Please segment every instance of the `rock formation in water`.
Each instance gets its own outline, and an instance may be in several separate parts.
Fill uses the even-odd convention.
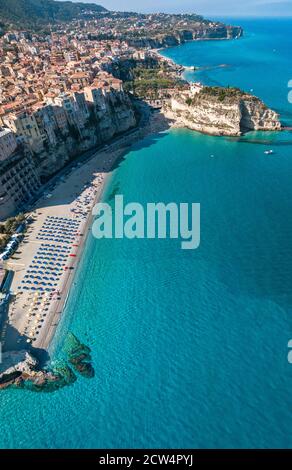
[[[0,388],[5,388],[16,382],[19,383],[21,382],[22,374],[26,375],[36,368],[38,361],[26,351],[15,351],[13,352],[7,352],[2,354],[2,359],[0,367]]]
[[[18,388],[22,388],[36,392],[52,392],[71,384],[75,382],[77,378],[71,367],[82,376],[88,378],[94,377],[94,369],[91,363],[90,349],[79,341],[71,332],[67,337],[65,341],[64,351],[66,355],[65,359],[56,362],[48,368],[41,368],[37,359],[29,352],[24,350],[3,353],[0,369],[0,390],[11,387]]]
[[[65,364],[56,365],[53,370],[47,369],[40,369],[38,361],[32,354],[27,351],[26,350],[3,353],[0,371],[0,389],[4,389],[10,387],[23,388],[38,392],[42,391],[51,392],[70,384],[76,381],[76,377],[72,370]]]
[[[75,371],[79,373],[83,376],[89,378],[94,377],[94,371],[93,367],[91,363],[91,352],[90,348],[80,342],[76,337],[76,336],[71,333],[69,333],[67,337],[65,342],[64,349],[68,357],[69,362],[75,370]]]
[[[279,120],[279,115],[274,111],[270,109],[258,98],[235,88],[207,87],[198,87],[197,91],[189,92],[189,91],[174,95],[166,106],[164,111],[167,117],[176,121],[180,125],[201,132],[213,135],[239,136],[248,131],[255,130],[273,131],[281,129],[281,124]]]

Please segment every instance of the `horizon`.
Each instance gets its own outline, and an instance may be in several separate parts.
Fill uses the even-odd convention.
[[[187,0],[182,0],[177,7],[177,0],[148,0],[146,6],[140,5],[138,6],[136,1],[132,0],[71,0],[72,2],[93,3],[100,5],[109,10],[118,11],[125,11],[143,13],[196,13],[205,16],[244,18],[265,18],[269,18],[274,17],[283,18],[292,16],[292,2],[288,1],[276,0],[272,1],[268,0],[246,0],[244,5],[232,2],[234,0],[222,0],[218,2],[215,0],[199,0],[195,1]]]

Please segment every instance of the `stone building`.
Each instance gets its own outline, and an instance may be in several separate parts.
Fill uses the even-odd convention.
[[[0,126],[0,162],[5,160],[11,156],[15,151],[17,147],[17,143],[15,134],[8,128],[1,128]]]
[[[21,149],[5,160],[0,162],[0,220],[3,220],[22,211],[32,199],[35,194],[39,189],[41,185],[38,174],[36,172],[34,164],[30,152]]]

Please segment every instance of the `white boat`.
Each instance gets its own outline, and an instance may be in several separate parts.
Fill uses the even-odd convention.
[[[272,150],[267,150],[263,152],[267,155],[273,154],[275,152]]]

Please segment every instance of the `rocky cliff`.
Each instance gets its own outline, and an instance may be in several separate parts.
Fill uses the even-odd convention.
[[[131,101],[126,93],[113,90],[109,94],[108,92],[102,101],[102,105],[97,109],[92,108],[92,114],[85,127],[81,128],[79,133],[68,134],[60,138],[56,146],[47,148],[35,155],[35,162],[38,173],[44,181],[61,169],[70,161],[82,153],[109,141],[115,136],[124,132],[136,126],[136,121],[135,112]]]
[[[263,130],[272,131],[281,129],[281,125],[278,114],[269,108],[259,99],[251,95],[234,88],[227,89],[218,87],[204,87],[200,92],[194,93],[186,92],[172,97],[169,104],[165,108],[165,113],[168,118],[175,120],[178,124],[197,131],[209,134],[216,135],[238,136],[245,132],[253,130]]]
[[[243,29],[238,26],[225,25],[221,23],[215,24],[206,22],[204,23],[198,23],[196,28],[178,30],[164,34],[157,35],[156,37],[148,37],[126,38],[126,41],[130,46],[140,48],[154,48],[152,49],[176,46],[193,40],[224,39],[233,39],[241,37],[243,34]]]

